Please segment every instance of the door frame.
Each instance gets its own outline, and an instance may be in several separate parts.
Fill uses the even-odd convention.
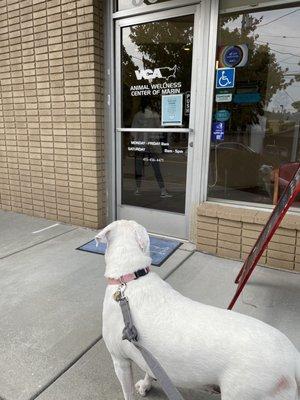
[[[146,24],[155,21],[161,21],[187,15],[194,15],[194,30],[197,25],[197,21],[200,5],[191,5],[166,11],[162,11],[157,13],[131,17],[119,20],[116,24],[116,52],[115,56],[116,64],[116,88],[121,88],[116,90],[116,148],[117,202],[117,217],[121,219],[133,219],[142,224],[151,232],[183,238],[187,238],[186,215],[188,213],[187,204],[189,204],[188,198],[190,191],[187,185],[189,181],[186,177],[186,189],[185,212],[182,214],[160,210],[139,207],[121,204],[122,196],[122,135],[125,129],[122,129],[122,96],[121,89],[122,85],[121,76],[122,71],[121,60],[121,32],[124,27],[140,24]],[[191,81],[191,104],[193,100],[193,92],[195,91],[193,83],[193,70],[197,56],[194,52],[197,47],[193,40],[193,55]],[[187,167],[187,178],[190,173],[193,148],[188,145]],[[189,132],[188,144],[192,139],[192,132],[194,128],[192,124],[194,119],[190,113],[189,129],[180,129],[180,131]]]
[[[112,2],[106,10],[107,20],[111,29],[106,30],[106,44],[107,90],[106,123],[107,129],[107,141],[109,153],[107,164],[108,186],[107,184],[108,202],[108,221],[116,220],[117,214],[117,201],[116,191],[117,187],[116,146],[116,138],[120,135],[116,130],[116,124],[115,115],[118,115],[115,106],[115,88],[117,84],[115,64],[117,64],[115,45],[120,39],[120,32],[117,36],[116,26],[120,27],[132,23],[145,22],[159,19],[156,14],[163,15],[167,18],[193,13],[195,16],[194,31],[192,78],[194,86],[191,92],[190,126],[193,130],[189,142],[193,141],[193,148],[189,147],[187,175],[186,211],[181,216],[184,220],[185,227],[184,231],[173,235],[191,240],[195,237],[196,204],[206,200],[209,149],[212,113],[212,106],[214,79],[219,0],[202,0],[202,2],[188,1],[188,5],[180,6],[180,2],[176,0],[157,5],[140,8],[139,15],[129,16],[119,20],[126,13],[113,13]],[[160,218],[159,210],[153,210],[156,224],[162,234],[169,235],[164,230],[164,224]],[[174,226],[176,222],[174,218],[175,213],[170,213],[169,223]],[[175,2],[175,8],[167,9],[168,4],[173,7]],[[150,227],[149,231],[156,231],[155,227]],[[127,217],[135,218],[134,212]],[[143,224],[144,219],[139,215]],[[162,212],[165,216],[169,212]],[[183,14],[184,9],[189,11]],[[136,211],[139,207],[133,207]],[[145,208],[139,208],[143,212]]]

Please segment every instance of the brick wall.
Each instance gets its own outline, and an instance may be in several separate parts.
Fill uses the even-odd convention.
[[[247,257],[270,215],[270,212],[250,209],[245,209],[210,203],[203,203],[198,207],[197,220],[197,249],[211,254],[215,254],[222,257],[239,260],[243,260]],[[261,258],[259,264],[277,268],[298,271],[300,272],[300,215],[286,215]]]
[[[104,224],[106,212],[105,197],[103,107],[103,14],[101,1],[83,0],[22,0],[0,0],[0,208],[61,221],[95,228]]]

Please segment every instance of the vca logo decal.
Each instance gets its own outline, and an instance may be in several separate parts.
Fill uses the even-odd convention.
[[[176,64],[173,68],[169,67],[164,67],[152,69],[135,70],[136,78],[139,80],[143,79],[148,80],[152,80],[156,78],[159,78],[169,80],[171,77],[174,78],[176,77],[177,66]]]

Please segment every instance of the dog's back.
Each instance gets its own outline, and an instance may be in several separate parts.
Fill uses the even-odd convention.
[[[177,386],[195,388],[207,385],[218,385],[221,389],[222,400],[297,400],[299,395],[297,385],[300,386],[300,355],[287,337],[274,328],[256,319],[230,311],[198,303],[181,295],[153,272],[127,284],[125,295],[128,299],[134,323],[138,331],[141,343],[146,348],[157,358]],[[100,240],[104,238],[108,239],[108,250],[106,254],[106,277],[117,279],[145,267],[149,266],[149,237],[145,229],[134,221],[116,221],[99,233],[96,238]],[[117,375],[122,385],[125,399],[133,399],[133,385],[130,364],[128,360],[132,360],[150,375],[151,374],[140,353],[130,342],[121,340],[124,324],[120,306],[113,298],[113,294],[117,289],[117,285],[108,285],[106,292],[103,311],[103,337],[112,357]],[[148,387],[147,375],[142,383],[142,387]]]
[[[191,300],[181,295],[154,273],[151,273],[145,277],[129,283],[125,293],[130,305],[133,319],[139,333],[139,338],[141,342],[160,362],[176,385],[182,387],[195,388],[212,384],[219,385],[223,391],[227,388],[238,383],[245,389],[250,384],[253,398],[259,399],[258,395],[263,390],[270,393],[276,387],[276,383],[282,376],[289,380],[290,390],[295,390],[295,376],[296,360],[298,353],[290,341],[276,329],[255,319],[234,312],[205,305]],[[121,340],[121,334],[123,327],[122,318],[118,304],[111,299],[113,290],[109,288],[105,302],[104,319],[106,323],[103,331],[105,340],[112,343],[112,347],[119,346],[129,359],[133,360],[143,369],[147,371],[147,367],[139,352],[129,343]],[[111,320],[112,314],[117,316]],[[247,399],[244,392],[243,399]]]

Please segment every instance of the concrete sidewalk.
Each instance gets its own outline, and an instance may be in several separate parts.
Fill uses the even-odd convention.
[[[61,224],[17,214],[0,211],[0,310],[1,314],[0,335],[0,399],[9,400],[58,400],[89,399],[114,400],[123,399],[119,384],[116,380],[109,355],[101,338],[101,306],[106,285],[104,278],[104,256],[74,250],[79,246],[93,238],[95,231]],[[240,263],[191,251],[189,246],[184,246],[173,254],[161,268],[152,268],[184,295],[208,304],[226,307],[235,290],[234,278],[240,267]],[[251,281],[234,310],[254,316],[280,329],[300,348],[300,301],[299,297],[300,275],[258,267]],[[219,397],[201,393],[182,392],[186,399],[214,399]],[[160,388],[156,387],[149,395],[148,399],[166,399]],[[141,371],[135,370],[137,376],[141,375]]]

